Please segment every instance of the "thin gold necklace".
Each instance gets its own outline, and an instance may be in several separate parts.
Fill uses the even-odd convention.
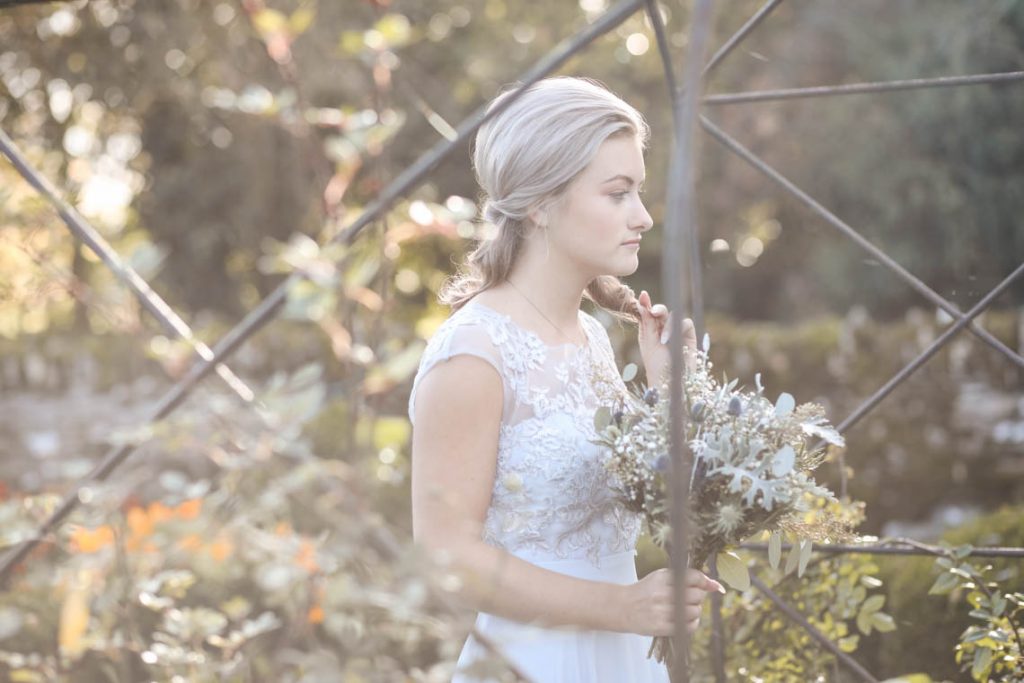
[[[572,344],[575,346],[584,346],[574,341],[567,335],[552,321],[544,314],[542,310],[533,303],[509,278],[505,280],[550,324],[565,338]]]

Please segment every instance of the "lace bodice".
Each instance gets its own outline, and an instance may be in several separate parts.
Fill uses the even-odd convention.
[[[607,449],[595,444],[594,415],[599,405],[609,405],[609,397],[625,391],[606,330],[596,318],[581,310],[578,315],[589,340],[584,347],[568,343],[552,347],[507,316],[473,299],[449,317],[432,336],[422,357],[409,400],[409,417],[412,422],[417,385],[436,364],[459,354],[472,354],[491,364],[502,377],[504,393],[503,412],[499,435],[496,474],[484,527],[484,541],[529,560],[575,559],[586,558],[597,565],[602,556],[634,549],[640,529],[640,516],[625,509],[615,498],[611,476],[604,467]]]

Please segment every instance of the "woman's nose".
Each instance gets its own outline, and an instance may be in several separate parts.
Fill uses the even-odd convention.
[[[639,203],[641,215],[640,214],[638,222],[634,223],[634,228],[639,228],[641,232],[645,232],[653,227],[653,219],[642,202]]]

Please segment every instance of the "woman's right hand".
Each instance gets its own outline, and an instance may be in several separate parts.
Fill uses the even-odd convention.
[[[663,567],[648,574],[636,583],[625,587],[626,591],[627,607],[624,611],[627,632],[656,636],[669,636],[674,635],[672,571]],[[684,594],[686,627],[690,635],[697,630],[702,609],[702,602],[707,593],[712,590],[725,593],[724,587],[698,570],[692,568],[687,570]]]

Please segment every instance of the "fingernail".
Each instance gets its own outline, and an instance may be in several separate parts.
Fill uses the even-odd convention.
[[[663,344],[667,343],[670,337],[671,329],[666,325],[661,334],[660,343]]]
[[[726,590],[724,586],[719,583],[716,582],[717,586],[717,590],[722,594],[726,594]]]

